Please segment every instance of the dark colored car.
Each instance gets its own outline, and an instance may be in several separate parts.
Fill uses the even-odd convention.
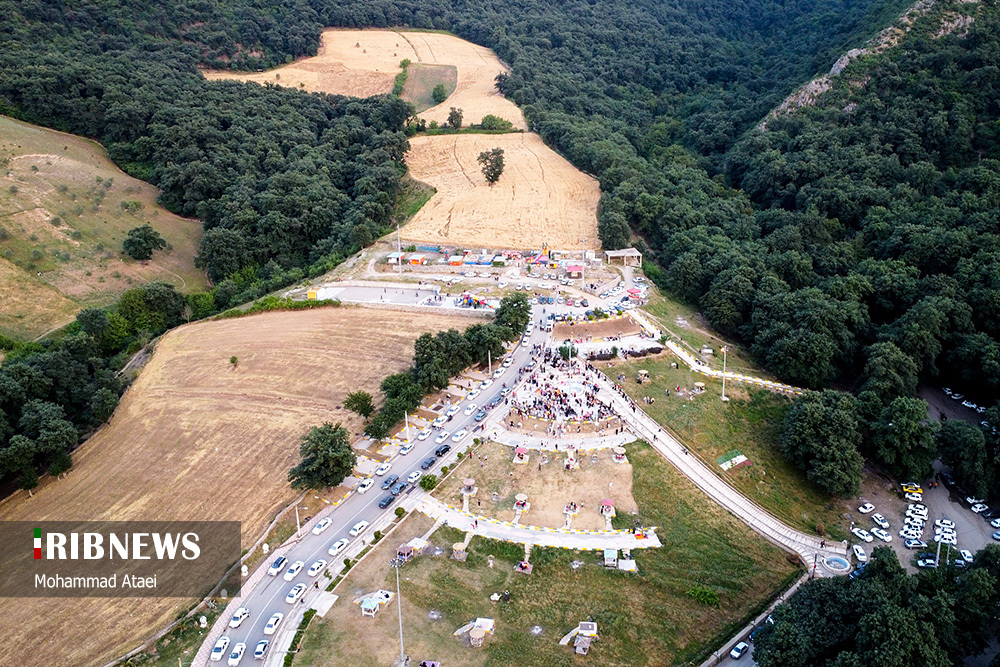
[[[451,446],[447,444],[440,445],[435,451],[435,456],[439,458],[443,456],[451,450]]]
[[[587,299],[583,299],[579,304],[586,308],[587,307],[589,306],[589,303]]]
[[[437,458],[428,458],[422,463],[421,468],[423,470],[427,470],[431,468],[437,462]]]
[[[398,495],[406,488],[407,484],[406,482],[399,482],[391,488],[390,493],[394,496]]]
[[[390,505],[395,499],[395,495],[388,495],[382,499],[379,503],[379,507],[384,509]]]
[[[479,422],[486,418],[487,414],[488,413],[484,410],[480,410],[474,417],[475,422]]]
[[[386,477],[381,487],[383,490],[387,490],[391,488],[398,480],[399,476],[395,474]]]

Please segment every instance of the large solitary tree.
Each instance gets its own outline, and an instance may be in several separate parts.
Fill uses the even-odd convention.
[[[463,121],[463,110],[459,108],[451,107],[447,120],[449,126],[457,130],[461,128]]]
[[[483,174],[486,179],[487,183],[491,186],[496,183],[499,178],[502,174],[504,167],[504,152],[502,148],[497,147],[489,151],[484,151],[480,153],[477,159],[481,166]]]
[[[141,226],[129,230],[123,242],[123,252],[135,260],[147,260],[151,258],[154,251],[166,248],[167,244],[160,234],[147,223]]]
[[[300,447],[301,463],[289,471],[288,477],[292,487],[298,489],[318,489],[336,486],[351,473],[356,463],[356,457],[350,445],[350,434],[339,422],[335,425],[327,423],[320,427],[314,427],[303,437]]]

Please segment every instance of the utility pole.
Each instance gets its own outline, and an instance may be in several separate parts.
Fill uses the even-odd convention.
[[[408,422],[408,413],[404,411],[404,421],[406,436],[407,443],[411,442],[410,437]]]
[[[402,257],[400,235],[399,225],[397,222],[396,226],[397,236],[397,250],[398,256],[397,260],[398,274],[401,274],[402,264]]]
[[[394,568],[396,575],[396,588],[397,606],[399,622],[400,654],[398,663],[400,667],[404,667],[408,665],[409,661],[405,654],[404,648],[400,590],[399,583],[399,568],[403,562],[398,558],[394,558],[390,560],[390,565]]]
[[[722,350],[724,357],[724,362],[722,382],[722,396],[721,401],[725,402],[729,400],[725,394],[726,372],[727,350],[727,346],[722,346]]]
[[[299,515],[299,510],[300,508],[297,504],[295,508],[296,517],[296,521],[297,527],[296,534],[297,536],[301,528],[300,524]],[[308,509],[307,507],[303,507],[300,509]]]
[[[491,357],[491,352],[492,351],[488,350],[488,374],[492,376]]]
[[[581,288],[586,289],[585,275],[586,253],[586,244],[587,238],[585,237],[581,240],[583,251],[582,249],[581,264]]]

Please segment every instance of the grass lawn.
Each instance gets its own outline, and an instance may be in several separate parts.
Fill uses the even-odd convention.
[[[727,403],[720,401],[721,381],[695,374],[683,367],[676,369],[671,368],[672,355],[662,354],[657,357],[616,362],[611,369],[604,363],[597,364],[616,382],[618,371],[625,374],[623,385],[628,393],[652,417],[671,431],[695,454],[747,496],[784,521],[805,531],[828,535],[838,540],[846,538],[841,516],[846,509],[843,501],[824,494],[808,481],[803,473],[784,458],[777,447],[785,413],[792,403],[790,398],[735,382],[727,382],[726,391],[731,400]],[[752,465],[725,472],[716,464],[716,459],[735,448],[751,461]],[[687,397],[695,382],[705,382],[706,392],[691,400]],[[641,386],[634,382],[639,369],[648,370],[652,381]],[[641,404],[642,397],[656,398],[652,405]],[[677,385],[685,391],[685,396],[677,397]]]
[[[535,549],[532,554],[535,571],[530,577],[513,573],[512,565],[524,553],[520,545],[473,538],[467,563],[460,563],[443,556],[423,555],[404,565],[400,571],[406,647],[415,664],[422,660],[440,660],[444,665],[555,666],[578,664],[571,648],[557,645],[560,636],[590,617],[598,622],[600,638],[592,647],[589,662],[604,666],[683,664],[699,660],[799,574],[784,554],[713,503],[645,443],[628,446],[633,469],[633,491],[646,525],[657,525],[664,548],[635,552],[640,573],[628,574],[603,569],[595,552],[578,553],[560,549]],[[398,652],[398,628],[394,601],[372,619],[362,617],[353,597],[380,588],[395,590],[395,580],[388,562],[398,544],[426,531],[431,520],[419,515],[407,518],[336,590],[342,597],[324,619],[314,619],[294,664],[299,667],[339,664],[389,664]],[[498,628],[481,649],[471,649],[451,634],[472,618],[495,617]],[[719,594],[719,607],[702,605],[687,594],[696,585],[709,587]],[[445,547],[463,538],[457,529],[439,528],[430,539],[434,544]],[[489,595],[510,589],[511,603],[491,603]],[[487,555],[496,556],[495,568],[487,567]],[[569,566],[574,559],[585,562],[577,571]],[[532,635],[532,626],[541,626],[542,635]]]
[[[411,219],[436,192],[436,188],[420,181],[414,179],[407,173],[400,181],[400,189],[392,216],[393,221],[398,224],[403,225]]]
[[[438,104],[433,99],[433,89],[440,84],[444,85],[446,95],[450,96],[455,90],[457,86],[458,72],[457,67],[450,65],[411,63],[407,69],[407,77],[401,97],[414,105],[415,111],[419,113]]]

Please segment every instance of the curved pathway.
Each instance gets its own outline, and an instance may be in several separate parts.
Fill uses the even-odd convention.
[[[606,391],[601,393],[611,397],[610,402],[621,418],[639,437],[643,438],[711,498],[768,540],[785,549],[798,554],[810,568],[815,561],[821,565],[823,559],[828,556],[846,556],[847,548],[839,543],[824,542],[820,538],[791,528],[746,497],[711,470],[696,457],[686,453],[686,448],[672,436],[662,430],[658,423],[620,394],[603,374],[598,374],[598,381]],[[815,572],[819,575],[826,574],[825,568],[819,566]]]

